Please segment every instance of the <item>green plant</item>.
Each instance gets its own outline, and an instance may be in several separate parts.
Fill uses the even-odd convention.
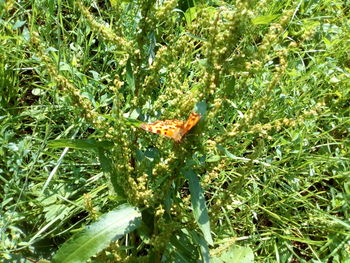
[[[149,1],[33,1],[0,3],[3,7],[0,16],[0,65],[1,113],[0,178],[2,182],[1,201],[1,256],[10,261],[20,257],[54,259],[61,261],[65,254],[77,247],[85,250],[77,260],[89,258],[94,262],[192,262],[203,261],[228,262],[238,253],[243,253],[237,262],[251,262],[254,254],[256,262],[328,262],[346,262],[350,261],[349,248],[348,200],[349,192],[349,102],[350,97],[348,44],[349,28],[347,10],[342,1],[295,2],[283,1]],[[195,109],[203,118],[180,144],[139,129],[141,123],[161,119],[185,119]],[[120,215],[125,211],[126,223],[109,225],[111,215]],[[105,234],[99,239],[92,238],[100,231]],[[78,232],[72,241],[66,242],[73,232]],[[88,239],[90,246],[79,246]],[[119,206],[128,203],[127,209]]]

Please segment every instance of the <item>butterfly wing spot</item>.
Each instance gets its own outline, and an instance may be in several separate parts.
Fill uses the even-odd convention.
[[[147,124],[145,123],[140,125],[141,128],[150,132],[166,136],[173,139],[178,142],[181,141],[182,137],[194,126],[197,124],[201,117],[201,114],[192,113],[191,114],[186,122],[178,120],[173,120],[157,121],[153,123]]]

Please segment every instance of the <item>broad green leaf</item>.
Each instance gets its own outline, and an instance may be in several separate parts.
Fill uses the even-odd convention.
[[[194,111],[202,115],[202,119],[203,121],[206,117],[207,108],[208,106],[206,102],[202,101],[201,101],[197,103],[196,102],[195,109]]]
[[[195,231],[191,231],[191,236],[192,236],[194,240],[200,248],[201,253],[202,257],[202,262],[205,263],[210,263],[210,251],[208,245],[208,244],[204,238],[196,232]]]
[[[181,232],[174,234],[171,238],[170,242],[171,246],[169,248],[167,252],[168,253],[170,254],[173,260],[169,262],[186,263],[198,263],[197,259],[199,258],[199,255],[197,247],[193,244],[192,239],[187,230],[183,229]]]
[[[268,24],[275,20],[279,15],[269,15],[265,16],[260,16],[253,19],[252,18],[252,23],[255,25],[264,24]]]
[[[189,182],[189,188],[191,195],[191,200],[193,211],[194,216],[197,223],[203,234],[206,241],[212,246],[213,242],[211,235],[209,218],[204,196],[200,183],[198,176],[191,170],[186,170],[184,173]]]
[[[71,148],[89,150],[99,148],[109,148],[113,146],[114,145],[112,142],[108,141],[99,141],[91,139],[61,139],[63,140],[58,140],[50,141],[47,146],[54,148],[63,147],[67,147]]]
[[[248,247],[232,246],[227,250],[222,253],[221,256],[211,258],[211,262],[214,263],[253,263],[254,261],[254,255],[252,250]]]
[[[88,226],[81,232],[76,234],[59,249],[54,257],[52,262],[67,263],[73,263],[86,262],[91,257],[102,251],[104,248],[108,247],[111,242],[120,238],[134,230],[141,224],[141,214],[137,208],[125,204],[119,207],[119,208],[104,215],[96,222]]]

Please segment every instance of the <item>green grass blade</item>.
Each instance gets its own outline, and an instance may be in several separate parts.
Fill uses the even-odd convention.
[[[67,139],[63,139],[59,140],[49,141],[48,146],[53,148],[66,147],[78,149],[89,150],[99,148],[109,148],[113,146],[113,143],[108,141],[98,141],[91,139],[73,139],[75,140]]]
[[[125,198],[125,193],[117,178],[117,175],[111,159],[107,157],[106,153],[105,152],[102,148],[98,148],[98,150],[97,151],[101,167],[104,173],[110,176],[110,180],[113,186],[114,191],[120,196],[120,197]]]
[[[135,91],[135,80],[132,67],[130,60],[129,60],[126,66],[126,79],[129,87],[134,94]]]

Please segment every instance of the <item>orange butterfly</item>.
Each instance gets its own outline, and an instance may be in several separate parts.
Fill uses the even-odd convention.
[[[148,131],[169,137],[173,139],[177,142],[180,142],[183,136],[197,124],[201,117],[201,115],[196,113],[192,112],[188,118],[187,121],[173,120],[157,121],[153,123],[148,124],[146,123],[141,124],[141,128],[147,131]]]

